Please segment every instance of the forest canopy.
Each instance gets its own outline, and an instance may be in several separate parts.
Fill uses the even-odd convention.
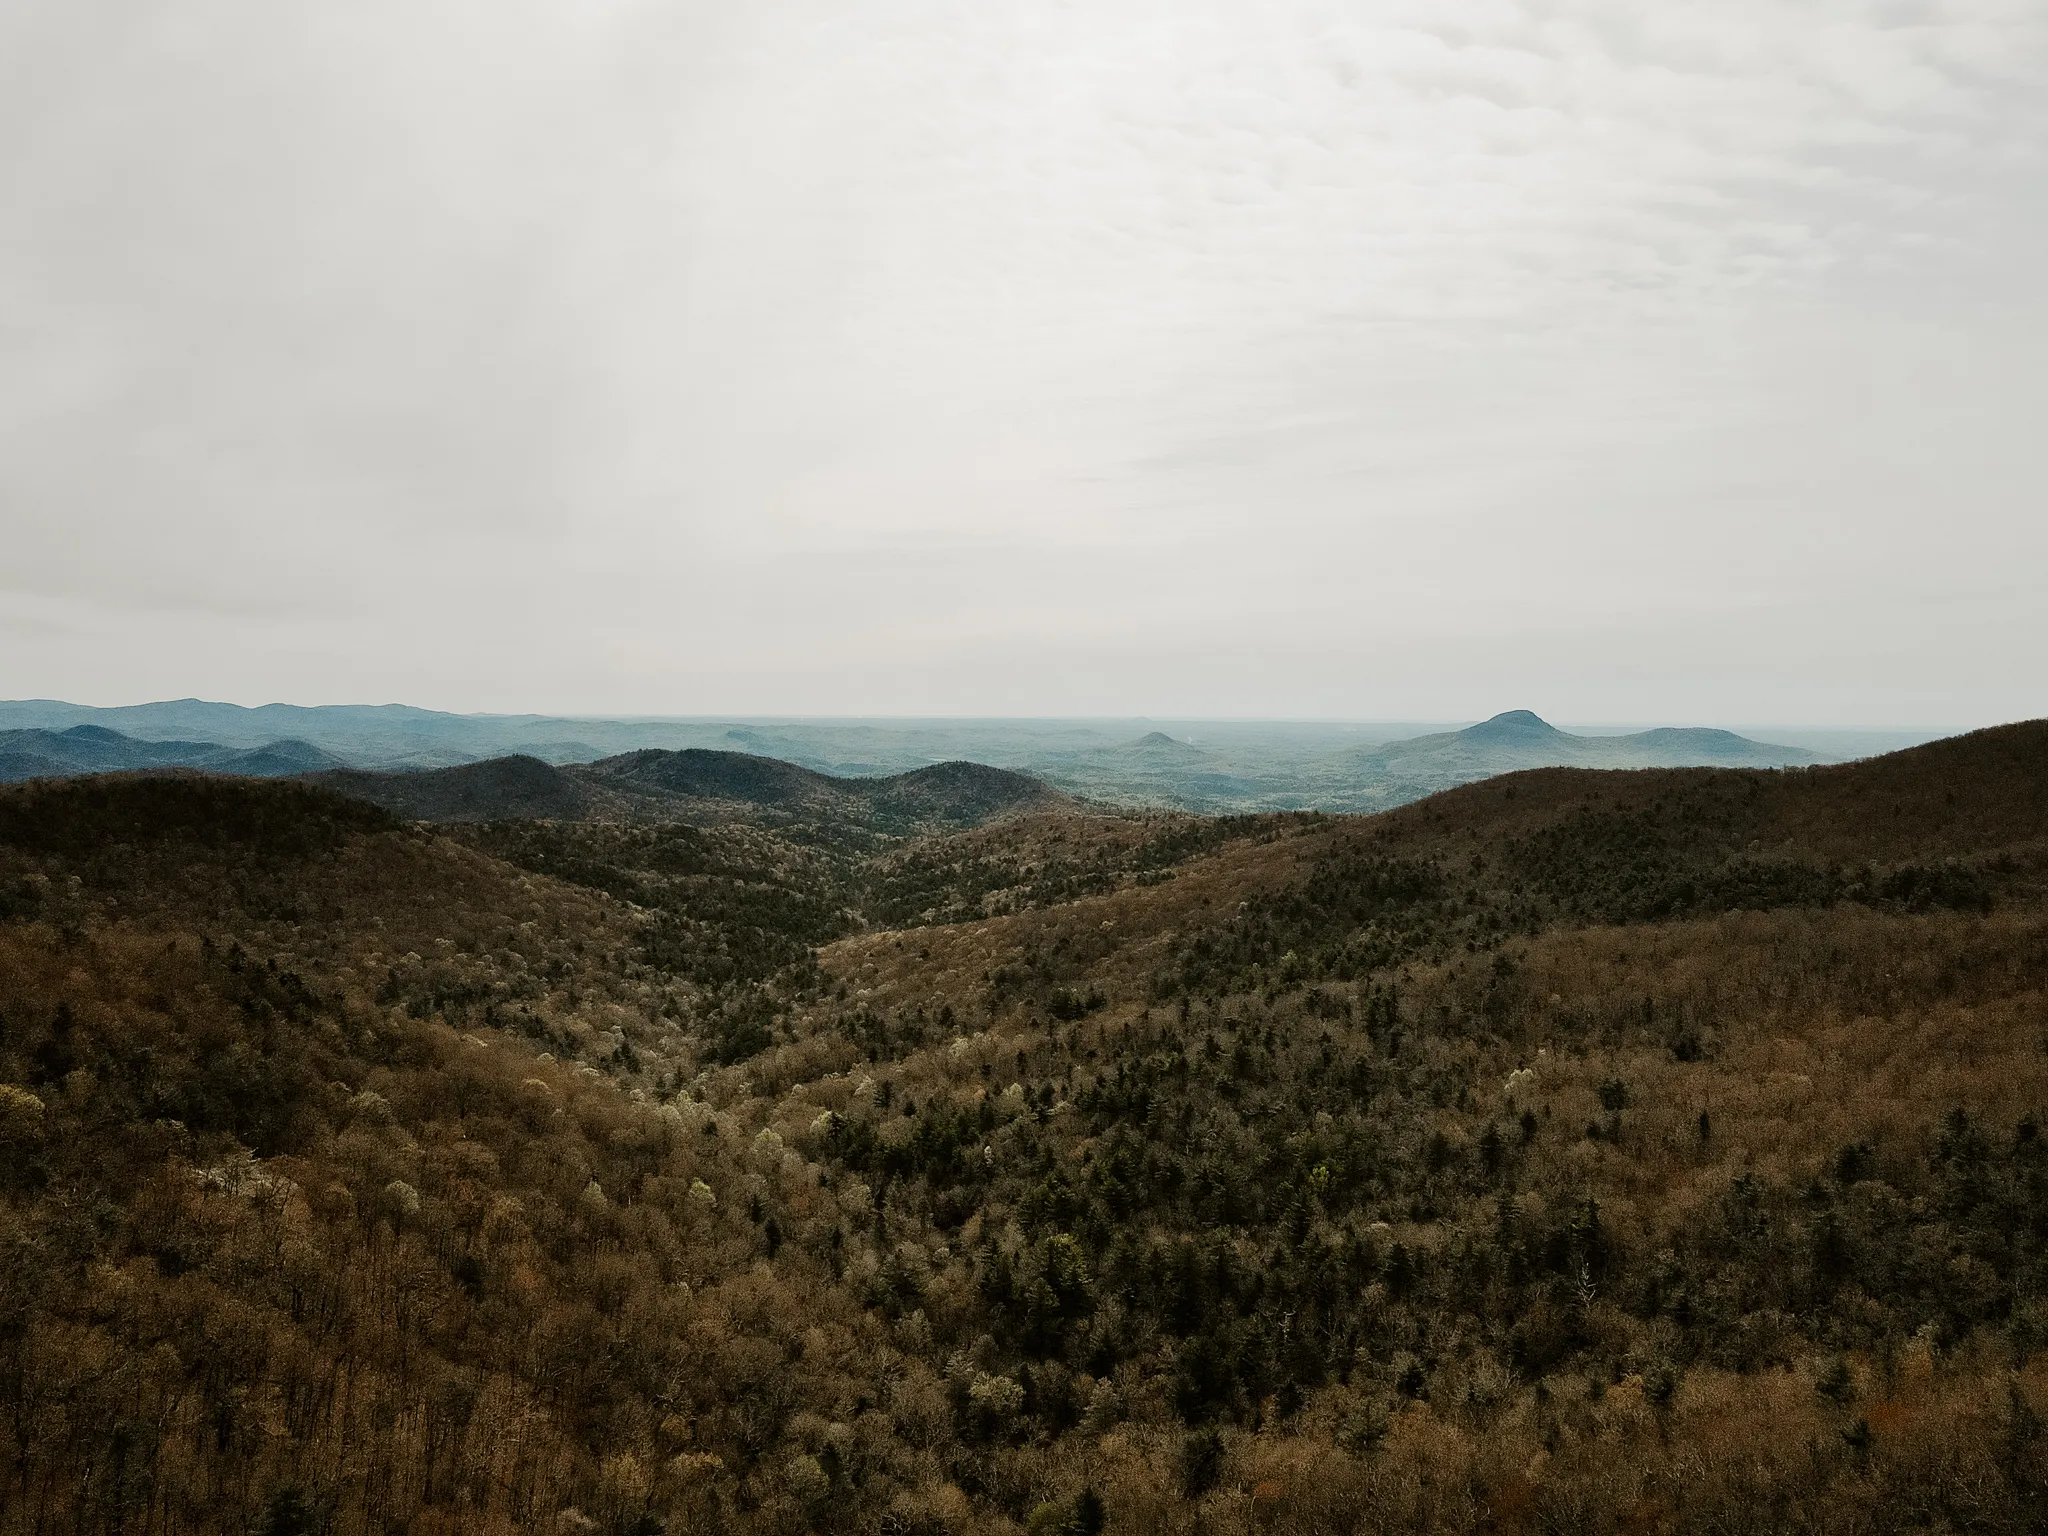
[[[775,816],[499,818],[431,828],[322,786],[177,774],[112,775],[0,791],[0,1532],[886,1531],[891,1532],[2039,1528],[2048,1450],[2048,727],[2031,723],[1838,768],[1515,773],[1369,818],[1281,814],[1222,819],[994,799],[965,829]]]

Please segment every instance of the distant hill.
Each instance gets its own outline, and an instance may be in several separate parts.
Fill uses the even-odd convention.
[[[839,778],[775,759],[734,752],[688,749],[680,751],[645,750],[607,759],[567,771],[586,784],[666,797],[714,814],[719,807],[778,811],[797,816],[859,823],[890,831],[973,826],[1018,810],[1049,807],[1065,798],[1030,775],[974,763],[948,762],[889,776]]]
[[[365,800],[412,820],[450,822],[510,819],[579,819],[589,813],[594,798],[589,789],[561,769],[529,756],[518,755],[433,770],[382,772],[348,769],[311,775],[311,781],[359,800]]]
[[[1403,740],[1350,755],[1350,765],[1361,778],[1393,781],[1406,787],[1443,788],[1507,772],[1540,767],[1633,768],[1713,766],[1724,767],[1798,767],[1822,760],[1805,749],[1760,743],[1724,730],[1667,728],[1616,736],[1579,736],[1559,730],[1528,710],[1504,712],[1467,729]]]
[[[858,792],[841,788],[848,782],[774,758],[739,752],[699,749],[672,751],[649,749],[603,759],[584,768],[586,773],[620,787],[687,799],[796,811],[858,798]]]
[[[61,732],[80,724],[113,730],[134,739],[200,740],[236,749],[260,748],[280,739],[300,740],[332,755],[330,766],[439,767],[522,753],[554,761],[583,761],[654,742],[680,745],[675,728],[525,715],[459,715],[398,704],[309,706],[269,704],[251,708],[195,698],[107,708],[88,707],[54,700],[0,701],[0,734],[10,729]]]
[[[208,766],[245,774],[347,768],[387,771],[441,768],[520,756],[563,767],[653,752],[705,751],[777,760],[836,780],[882,778],[948,762],[969,761],[1023,773],[1055,788],[1105,803],[1223,815],[1275,810],[1376,812],[1464,782],[1525,767],[1774,766],[1858,757],[1931,739],[1932,732],[1761,732],[1776,746],[1729,732],[1691,729],[1574,735],[1519,710],[1462,731],[1425,723],[1117,720],[773,720],[464,715],[400,705],[241,706],[191,699],[100,709],[49,700],[0,701],[0,744],[0,778],[144,765]],[[163,752],[93,763],[49,750],[49,738],[70,735],[87,726]],[[297,742],[330,756],[295,767],[274,755],[232,764],[186,750],[269,751],[279,741]],[[809,792],[790,782],[780,792],[801,801]]]
[[[1152,731],[1122,750],[1127,755],[1171,761],[1202,760],[1206,755],[1190,743],[1180,740],[1160,731]]]
[[[1776,767],[1813,764],[1825,759],[1803,748],[1760,743],[1721,729],[1658,729],[1625,735],[1578,736],[1558,729],[1529,711],[1511,711],[1464,729],[1331,750],[1328,746],[1292,748],[1284,756],[1228,738],[1210,747],[1155,730],[1129,742],[1049,752],[1031,761],[1030,769],[1063,788],[1110,803],[1168,806],[1207,814],[1269,810],[1378,811],[1497,774],[1538,767],[1636,768],[1689,766]]]
[[[302,740],[286,739],[258,747],[237,751],[228,751],[206,763],[198,764],[214,771],[254,777],[280,777],[298,775],[337,767],[341,760],[334,755]]]
[[[1067,798],[1028,775],[972,763],[945,763],[890,776],[858,779],[828,775],[773,758],[708,749],[650,750],[560,768],[523,755],[434,770],[381,773],[354,771],[318,773],[315,781],[420,820],[580,819],[718,821],[765,812],[798,819],[849,823],[889,832],[971,827],[1019,810],[1050,808]]]
[[[79,724],[112,729],[135,738],[187,736],[244,748],[258,746],[280,738],[322,740],[340,730],[353,737],[367,731],[431,733],[447,715],[403,705],[311,707],[273,704],[253,708],[193,699],[104,708],[77,705],[55,700],[0,701],[0,726],[60,730]]]
[[[236,747],[208,741],[184,740],[154,741],[137,739],[101,726],[83,724],[60,730],[33,728],[0,732],[0,782],[168,767],[194,768],[246,777],[285,777],[336,767],[341,759],[301,740],[275,740],[253,747]]]
[[[1064,802],[1067,798],[1028,774],[957,760],[874,780],[837,781],[864,784],[868,802],[885,822],[906,826],[970,827],[1021,811],[1045,809]]]

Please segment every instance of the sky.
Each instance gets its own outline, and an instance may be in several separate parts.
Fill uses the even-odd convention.
[[[0,695],[114,704],[173,696],[573,712],[1459,719],[1522,706],[1562,720],[1962,727],[2048,712],[2048,12],[2039,0],[1084,0],[178,0],[0,0]]]

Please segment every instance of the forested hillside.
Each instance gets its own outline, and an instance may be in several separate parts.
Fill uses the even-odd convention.
[[[1050,802],[962,832],[933,833],[928,799],[864,825],[793,804],[704,824],[585,817],[582,803],[435,831],[318,787],[185,777],[88,779],[0,791],[0,1531],[1122,1531],[2039,1529],[2048,1452],[2048,726],[2033,723],[1835,769],[1516,773],[1373,818],[1121,815]]]

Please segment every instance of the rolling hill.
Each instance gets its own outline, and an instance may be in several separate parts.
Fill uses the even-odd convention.
[[[1873,754],[1932,739],[1938,732],[1794,731],[1760,754],[1724,732],[1646,731],[1602,757],[1599,745],[1629,738],[1556,734],[1541,753],[1469,740],[1455,762],[1417,761],[1398,772],[1374,755],[1380,747],[1458,734],[1420,724],[1262,721],[1157,722],[1148,720],[842,720],[587,719],[524,715],[459,715],[404,706],[236,706],[190,699],[108,709],[32,700],[0,702],[0,728],[60,732],[80,724],[108,728],[136,739],[201,742],[248,750],[283,738],[305,742],[353,768],[382,771],[428,769],[522,755],[557,765],[584,764],[647,750],[729,751],[779,760],[835,778],[880,778],[948,761],[971,761],[1028,774],[1059,789],[1109,803],[1223,814],[1302,809],[1342,812],[1378,811],[1476,776],[1550,762],[1576,766],[1765,765],[1817,752],[1832,760]]]
[[[997,817],[1054,806],[1064,797],[1027,775],[970,763],[945,763],[885,777],[849,778],[827,775],[771,758],[707,749],[647,750],[561,768],[524,756],[433,770],[391,773],[331,772],[314,776],[316,781],[418,819],[453,822],[522,818],[643,820],[701,822],[779,816],[896,834],[973,826]]]
[[[1464,783],[1533,767],[1641,768],[1687,766],[1772,767],[1815,764],[1821,755],[1804,749],[1760,743],[1727,731],[1699,728],[1663,728],[1623,735],[1580,736],[1558,730],[1529,711],[1511,711],[1464,729],[1332,750],[1327,746],[1293,749],[1284,757],[1246,748],[1227,736],[1215,746],[1204,746],[1154,731],[1132,742],[1040,753],[1030,768],[1065,789],[1117,804],[1166,806],[1206,813],[1288,809],[1364,812],[1386,809]]]
[[[232,747],[205,741],[137,739],[101,726],[82,724],[62,730],[28,729],[0,731],[0,782],[16,782],[36,778],[182,766],[238,776],[282,777],[336,767],[341,760],[301,740],[279,739],[248,747]]]
[[[1786,769],[1541,767],[1485,779],[1376,816],[1112,814],[969,768],[855,788],[731,753],[589,775],[518,762],[406,782],[507,814],[440,825],[314,784],[177,774],[69,779],[0,791],[0,1530],[599,1532],[1175,1533],[2035,1529],[2048,1486],[2048,1054],[2048,723],[2034,721],[1853,764]],[[702,823],[594,814],[576,791],[689,807]]]
[[[358,799],[369,801],[410,819],[443,822],[507,819],[577,819],[589,814],[599,802],[589,787],[562,769],[527,755],[512,756],[430,770],[401,771],[333,770],[312,775],[310,781]]]

